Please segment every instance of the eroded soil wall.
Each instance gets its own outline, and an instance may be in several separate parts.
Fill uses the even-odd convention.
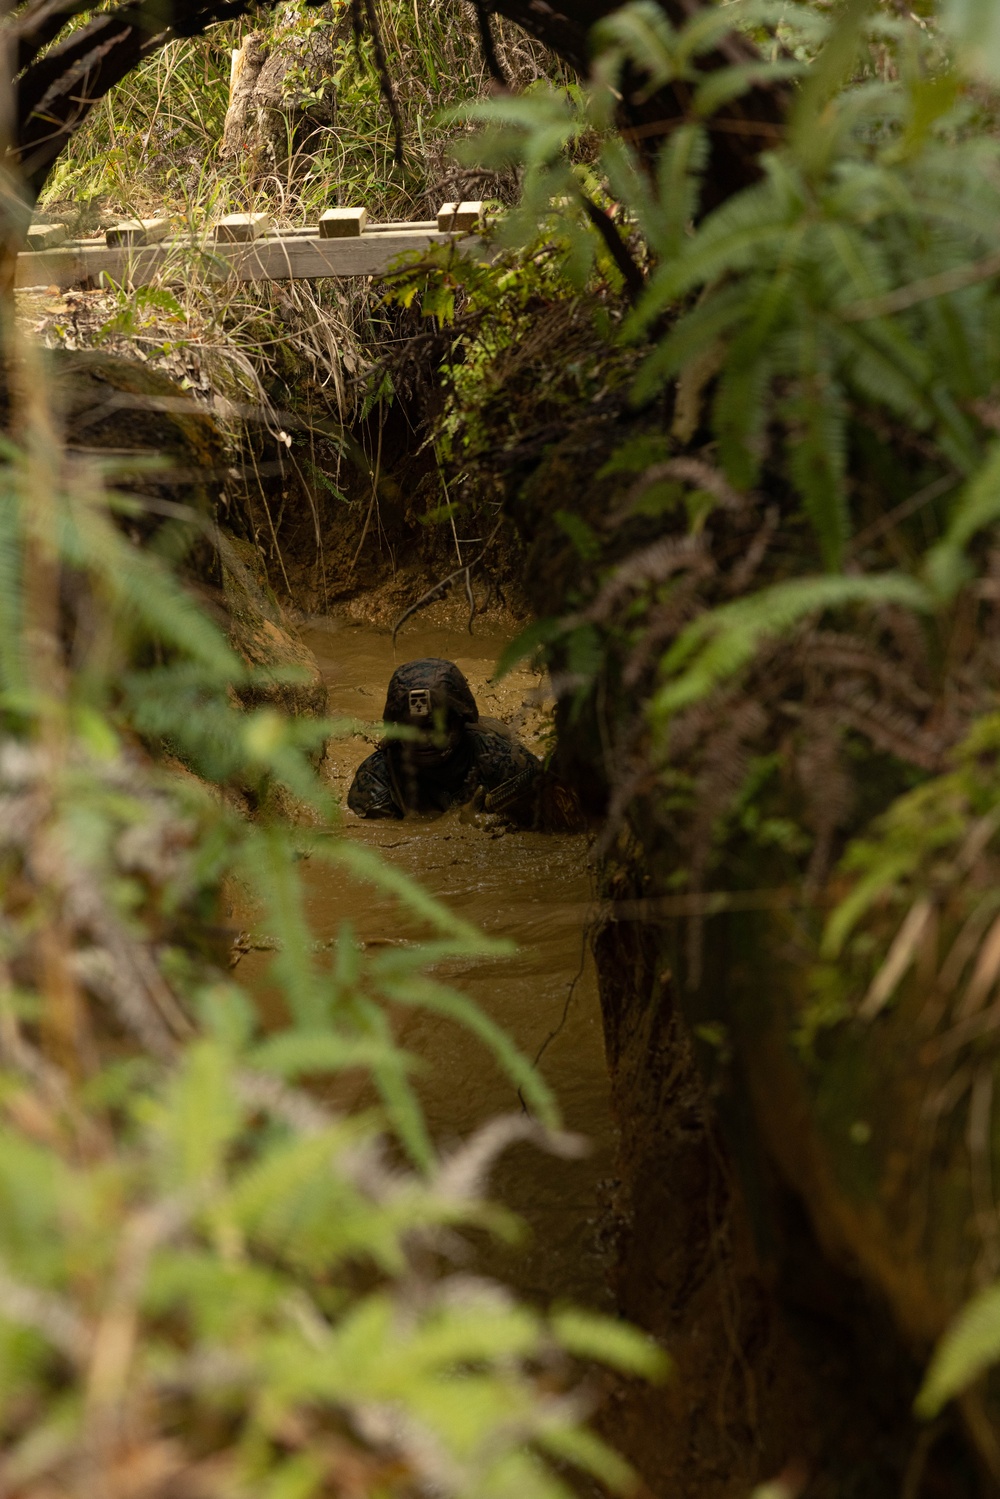
[[[846,1266],[834,1266],[821,1254],[800,1204],[755,1154],[749,1114],[744,1115],[737,1090],[714,1097],[695,1054],[699,1046],[684,1018],[660,927],[639,922],[609,920],[595,936],[607,1059],[620,1140],[615,1297],[622,1315],[648,1329],[671,1352],[677,1375],[665,1391],[631,1387],[611,1399],[607,1427],[639,1468],[653,1493],[705,1499],[749,1494],[755,1484],[783,1475],[790,1491],[815,1499],[932,1494],[958,1499],[992,1492],[950,1419],[928,1429],[915,1422],[911,1404],[921,1376],[893,1329],[889,1313]],[[605,885],[619,900],[637,892],[638,864],[620,864]]]

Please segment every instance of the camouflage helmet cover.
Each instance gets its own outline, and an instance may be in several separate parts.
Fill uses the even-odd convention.
[[[441,658],[422,658],[404,664],[397,668],[390,679],[383,716],[385,722],[406,724],[417,727],[430,727],[442,714],[448,726],[455,723],[470,724],[478,721],[478,709],[467,680],[455,664]]]

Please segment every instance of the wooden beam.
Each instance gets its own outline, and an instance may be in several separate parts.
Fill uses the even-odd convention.
[[[219,219],[215,225],[214,234],[217,243],[242,243],[255,240],[267,232],[271,225],[270,215],[264,211],[252,213],[237,213],[226,215]]]
[[[367,210],[363,207],[329,209],[321,215],[319,221],[319,234],[321,238],[343,238],[360,237],[365,231],[367,223]]]
[[[156,243],[165,240],[170,231],[170,220],[166,217],[158,217],[123,221],[109,228],[105,236],[106,244],[110,247],[129,247]]]
[[[201,244],[182,239],[129,248],[109,248],[99,240],[83,241],[49,250],[21,253],[17,258],[16,285],[20,287],[96,285],[103,274],[118,284],[143,285],[158,277],[169,283],[188,281],[194,272],[221,281],[231,278],[238,282],[384,275],[401,255],[453,243],[466,250],[478,244],[477,237],[441,233],[425,225],[414,229],[390,226],[349,239],[320,239],[317,230],[261,237],[252,242]]]
[[[53,248],[64,243],[68,237],[68,233],[66,225],[62,223],[50,223],[32,222],[28,231],[27,240],[29,251],[39,251]]]
[[[465,201],[461,202],[449,202],[442,205],[437,214],[437,226],[440,232],[472,231],[478,226],[483,212],[483,203],[479,201]]]

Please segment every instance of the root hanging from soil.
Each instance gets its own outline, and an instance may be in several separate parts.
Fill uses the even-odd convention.
[[[477,610],[471,582],[472,571],[481,561],[501,529],[502,522],[498,520],[482,549],[472,561],[459,567],[424,593],[399,616],[392,627],[392,641],[394,646],[399,632],[408,620],[424,608],[445,597],[449,590],[459,579],[463,579],[470,610],[467,627],[469,634],[473,633],[472,628]]]

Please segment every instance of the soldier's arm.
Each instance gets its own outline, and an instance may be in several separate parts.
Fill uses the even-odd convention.
[[[384,749],[379,748],[364,761],[356,772],[347,796],[347,806],[358,815],[367,818],[401,818],[403,813],[394,800],[387,758]]]
[[[522,744],[511,735],[487,729],[480,732],[477,761],[480,783],[485,790],[484,811],[501,812],[519,822],[531,822],[534,812],[534,788],[543,768],[541,762]]]

